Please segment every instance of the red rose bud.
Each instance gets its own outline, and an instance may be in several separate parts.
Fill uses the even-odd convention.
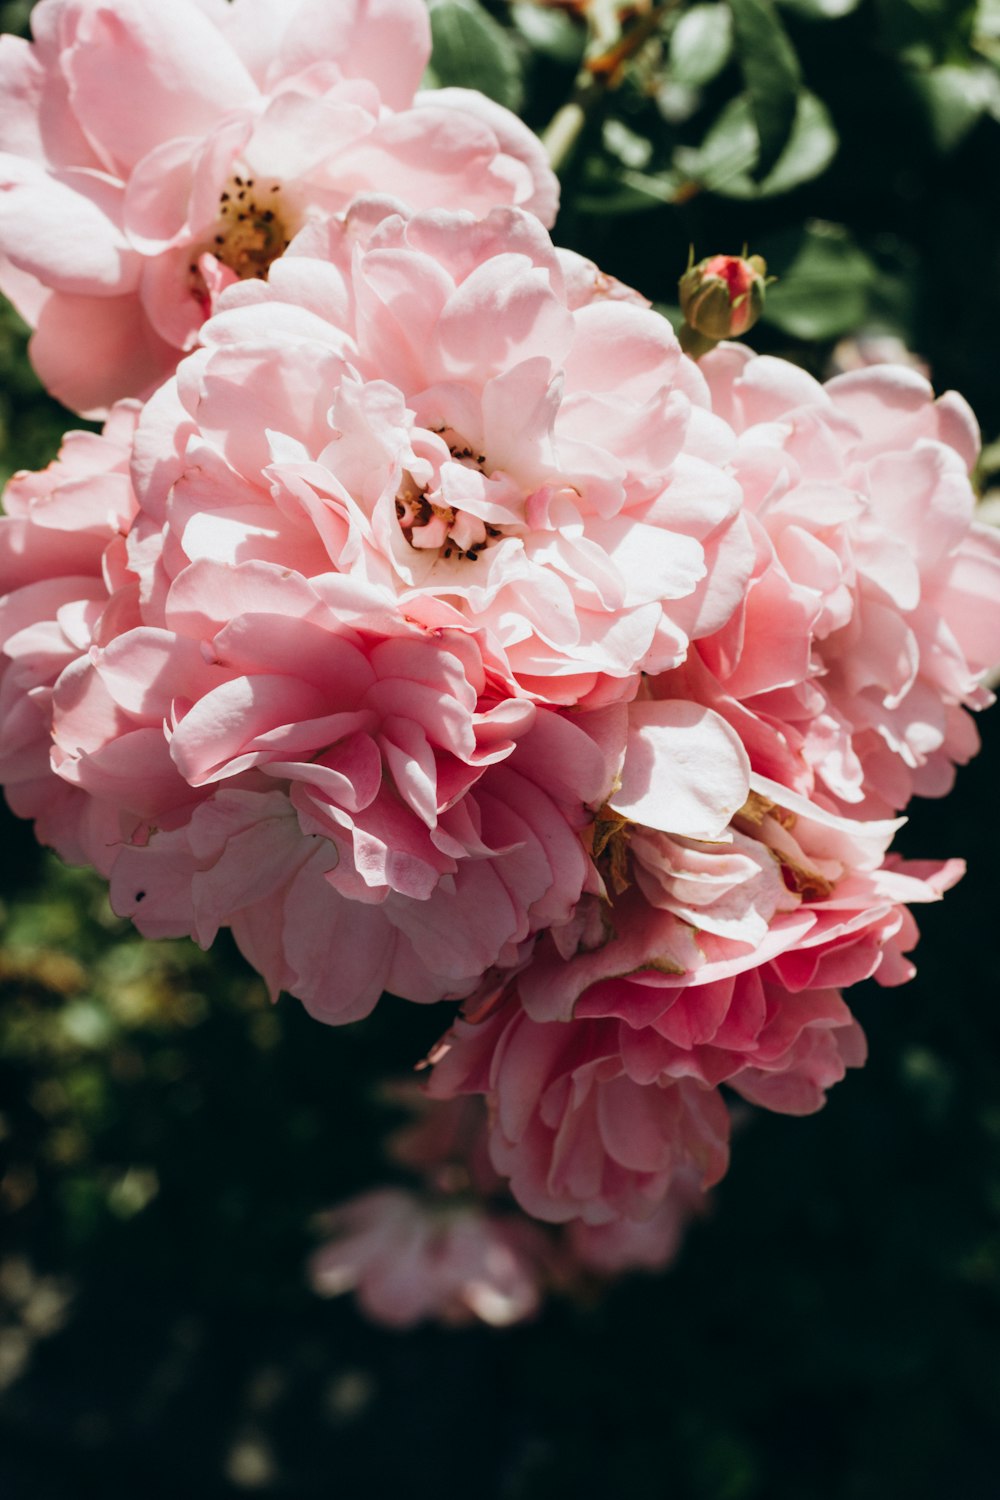
[[[689,267],[679,283],[680,305],[691,333],[700,337],[681,338],[686,347],[691,346],[690,352],[701,353],[719,340],[741,336],[755,324],[763,309],[766,280],[766,264],[760,256],[715,255]]]

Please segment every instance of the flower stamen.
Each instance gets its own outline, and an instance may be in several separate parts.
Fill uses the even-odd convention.
[[[219,216],[210,248],[217,259],[232,270],[239,279],[266,279],[270,264],[287,249],[294,230],[280,204],[281,183],[258,184],[254,178],[233,175],[220,197]]]
[[[476,562],[483,551],[504,535],[503,528],[486,522],[471,513],[436,501],[432,497],[441,491],[422,489],[406,470],[395,503],[396,515],[406,540],[411,547],[423,552],[439,548],[442,559]],[[451,459],[463,466],[485,473],[486,455],[478,454],[448,429],[438,429],[448,443]]]

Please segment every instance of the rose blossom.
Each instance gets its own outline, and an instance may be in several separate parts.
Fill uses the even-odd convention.
[[[420,0],[147,0],[42,0],[32,10],[33,43],[5,35],[0,45],[0,284],[35,331],[30,352],[41,379],[59,400],[93,414],[121,396],[144,396],[170,374],[223,287],[237,278],[262,275],[306,221],[339,210],[359,192],[378,190],[417,206],[463,206],[480,213],[499,203],[523,204],[551,224],[559,192],[537,139],[514,115],[472,90],[448,89],[414,96],[429,56],[429,19]]]
[[[615,898],[608,904],[584,899],[572,923],[540,940],[524,969],[493,997],[474,1002],[435,1054],[430,1089],[437,1096],[485,1094],[491,1109],[491,1160],[527,1211],[554,1222],[579,1217],[592,1224],[649,1217],[663,1203],[679,1171],[709,1186],[725,1173],[729,1120],[716,1087],[723,1082],[754,1103],[796,1115],[818,1109],[828,1088],[864,1059],[864,1040],[839,989],[872,974],[884,984],[899,984],[914,972],[902,956],[918,937],[904,902],[934,901],[961,873],[960,863],[907,865],[883,854],[896,824],[865,824],[835,815],[757,777],[754,791],[732,828],[732,843],[703,843],[607,820],[595,847]]]
[[[595,1226],[577,1218],[564,1228],[566,1250],[579,1267],[598,1276],[610,1278],[632,1271],[661,1272],[676,1258],[691,1220],[705,1213],[710,1200],[701,1186],[696,1173],[680,1170],[675,1176],[663,1201],[648,1218],[639,1220],[623,1218]]]
[[[126,567],[124,536],[137,508],[128,475],[132,438],[140,410],[135,403],[121,403],[112,413],[101,435],[73,431],[64,438],[58,458],[41,473],[19,472],[4,490],[0,532],[0,777],[14,813],[36,820],[36,835],[73,863],[92,863],[107,873],[111,849],[117,841],[117,819],[91,799],[53,774],[50,762],[52,688],[65,668],[85,659],[89,648],[137,619],[138,584]]]
[[[695,1176],[703,1189],[720,1180],[728,1164],[728,1115],[718,1091],[688,1080],[636,1083],[623,1064],[617,1021],[533,1022],[512,990],[487,1018],[457,1022],[436,1054],[429,1087],[438,1098],[457,1093],[484,1093],[490,1108],[490,1155],[495,1170],[509,1179],[511,1192],[529,1214],[555,1224],[579,1217],[592,1224],[649,1217],[664,1200],[678,1172]]]
[[[509,695],[486,669],[473,636],[457,630],[427,630],[385,610],[381,594],[334,572],[309,580],[274,562],[219,563],[201,560],[184,568],[169,587],[157,624],[134,623],[65,668],[53,691],[52,762],[60,777],[114,812],[120,832],[110,859],[112,905],[152,938],[190,934],[206,947],[225,924],[275,993],[286,988],[325,1021],[346,1021],[368,1013],[384,988],[418,1002],[469,994],[487,971],[521,965],[525,945],[540,931],[569,923],[582,894],[600,889],[600,878],[583,845],[595,808],[610,801],[622,819],[636,812],[682,836],[715,837],[747,796],[747,773],[740,745],[722,718],[687,702],[622,705],[570,716]]]
[[[430,1100],[408,1080],[384,1086],[389,1100],[410,1110],[416,1118],[389,1136],[386,1154],[421,1177],[420,1189],[389,1187],[366,1191],[322,1214],[319,1224],[328,1237],[310,1259],[308,1275],[314,1290],[327,1297],[354,1291],[362,1311],[377,1321],[401,1328],[429,1318],[450,1324],[479,1320],[498,1327],[525,1320],[538,1310],[543,1283],[557,1260],[547,1233],[518,1214],[487,1158],[484,1108],[480,1099]]]
[[[728,1009],[734,976],[754,973],[767,963],[790,989],[847,985],[880,971],[881,982],[900,983],[914,972],[899,956],[915,944],[917,932],[904,906],[936,899],[963,874],[962,861],[904,862],[886,852],[900,821],[863,822],[833,812],[753,773],[750,795],[726,833],[710,842],[633,825],[614,814],[599,824],[598,866],[615,897],[611,903],[582,902],[572,922],[537,947],[517,986],[528,1011],[540,1021],[606,1013],[598,1007],[612,991],[581,1000],[588,987],[612,982],[617,1005],[626,992],[642,1013],[641,1025],[668,1005],[705,1004],[696,987],[722,983],[717,998]],[[710,1069],[704,1081],[718,1081]]]
[[[125,543],[134,612],[66,665],[51,687],[51,765],[62,781],[88,795],[117,833],[100,866],[110,871],[112,905],[152,937],[190,934],[205,946],[225,924],[275,993],[286,988],[326,1021],[364,1016],[385,987],[417,1002],[470,994],[488,971],[518,968],[538,933],[569,924],[581,896],[601,887],[583,840],[598,808],[680,837],[716,838],[748,797],[748,763],[736,733],[711,708],[665,699],[630,703],[644,662],[675,661],[689,629],[721,619],[741,587],[744,533],[735,516],[738,494],[717,465],[681,450],[725,448],[726,433],[699,404],[705,395],[666,326],[574,256],[559,260],[536,219],[511,209],[479,221],[438,212],[409,218],[370,201],[312,237],[334,245],[332,261],[293,253],[274,268],[274,288],[232,289],[198,351],[144,409],[131,464],[140,504]],[[508,470],[468,462],[450,421],[475,422],[474,441],[502,451]],[[437,403],[442,419],[421,427],[388,376],[403,380],[415,404]],[[579,421],[603,416],[619,454],[579,437]],[[613,351],[616,390],[589,391],[601,349]],[[424,325],[419,345],[396,337],[406,296]],[[483,516],[501,532],[494,548],[457,533]],[[575,703],[580,695],[598,706],[570,713],[543,701]],[[670,558],[677,601],[659,595]],[[411,533],[444,529],[436,545]],[[285,300],[297,288],[311,305]]]
[[[974,521],[975,498],[967,475],[978,454],[978,431],[966,404],[953,392],[938,399],[918,373],[902,367],[881,366],[842,375],[822,386],[796,366],[727,344],[702,360],[715,408],[741,435],[733,461],[755,534],[757,557],[744,602],[719,632],[700,641],[679,674],[663,678],[652,691],[703,702],[729,718],[747,748],[754,769],[809,796],[815,788],[862,816],[881,816],[905,806],[912,794],[941,795],[951,787],[955,766],[974,755],[979,741],[968,713],[993,701],[982,679],[1000,656],[1000,538]]]
[[[930,381],[930,367],[921,356],[910,351],[897,335],[869,329],[841,339],[831,352],[827,374],[838,375],[866,369],[872,366],[886,364],[904,366],[912,369]]]
[[[274,563],[220,564],[202,561],[185,568],[169,589],[162,624],[131,627],[64,671],[53,692],[53,764],[62,778],[117,810],[121,834],[111,873],[112,904],[151,937],[191,934],[206,947],[224,923],[274,990],[288,989],[327,1020],[351,1020],[371,1009],[384,987],[416,1001],[469,992],[489,966],[517,961],[520,944],[541,928],[566,921],[594,874],[577,834],[614,776],[603,744],[587,732],[586,715],[572,721],[504,694],[484,669],[475,641],[462,632],[430,632],[384,610],[380,595],[334,573],[311,582]]]
[[[505,1326],[530,1318],[540,1306],[540,1266],[550,1257],[543,1230],[517,1215],[489,1212],[473,1204],[432,1203],[407,1190],[387,1188],[368,1191],[324,1214],[322,1226],[329,1239],[313,1254],[308,1271],[312,1285],[321,1295],[334,1296],[353,1290],[363,1311],[376,1321],[404,1329],[430,1318],[457,1325],[479,1320],[493,1326]]]
[[[477,630],[489,665],[515,692],[566,705],[632,697],[643,671],[661,671],[683,660],[690,639],[719,628],[740,600],[753,562],[737,486],[725,471],[733,435],[710,412],[698,368],[682,355],[667,321],[635,302],[613,295],[593,268],[556,252],[537,219],[515,210],[495,210],[485,221],[437,212],[407,217],[368,199],[335,223],[305,231],[263,282],[233,287],[201,333],[205,347],[182,365],[175,384],[151,403],[138,438],[144,532],[165,538],[147,558],[148,594],[162,593],[187,561],[283,560],[307,576],[342,573],[381,591],[389,607],[430,629]]]

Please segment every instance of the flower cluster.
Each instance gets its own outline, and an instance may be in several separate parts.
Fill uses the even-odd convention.
[[[1000,545],[973,521],[974,419],[909,368],[875,366],[820,385],[798,368],[724,343],[697,365],[645,300],[550,240],[556,185],[530,132],[498,106],[459,90],[413,97],[428,47],[420,0],[311,2],[40,0],[33,42],[0,45],[0,283],[35,325],[34,362],[53,391],[87,413],[111,407],[102,435],[71,433],[51,468],[10,482],[0,523],[0,773],[11,803],[66,860],[91,864],[110,880],[112,906],[150,937],[190,936],[205,947],[224,926],[268,984],[330,1023],[364,1018],[386,989],[410,1002],[463,1001],[462,1015],[432,1055],[430,1119],[415,1156],[424,1192],[378,1190],[333,1213],[313,1274],[327,1291],[355,1287],[368,1310],[400,1325],[430,1314],[505,1323],[534,1309],[540,1282],[666,1262],[684,1219],[728,1166],[730,1115],[721,1087],[766,1109],[805,1114],[865,1051],[841,990],[867,976],[894,985],[911,976],[912,904],[939,899],[961,864],[902,863],[888,848],[911,794],[940,794],[977,745],[969,713],[990,700],[982,678],[1000,655]]]
[[[35,330],[31,355],[43,381],[64,403],[90,414],[125,396],[147,396],[174,368],[225,287],[238,279],[262,277],[304,224],[342,209],[360,192],[376,190],[416,206],[468,207],[481,212],[501,203],[522,204],[551,225],[558,205],[558,189],[535,137],[515,117],[471,89],[416,94],[431,50],[427,11],[417,0],[169,0],[39,0],[32,11],[33,44],[4,35],[0,53],[0,287]]]

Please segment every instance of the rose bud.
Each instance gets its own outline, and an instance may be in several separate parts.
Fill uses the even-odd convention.
[[[759,256],[714,255],[688,267],[679,284],[680,305],[686,321],[681,337],[683,347],[697,357],[722,339],[738,337],[747,332],[757,321],[763,308],[765,287],[767,282],[765,261]]]

